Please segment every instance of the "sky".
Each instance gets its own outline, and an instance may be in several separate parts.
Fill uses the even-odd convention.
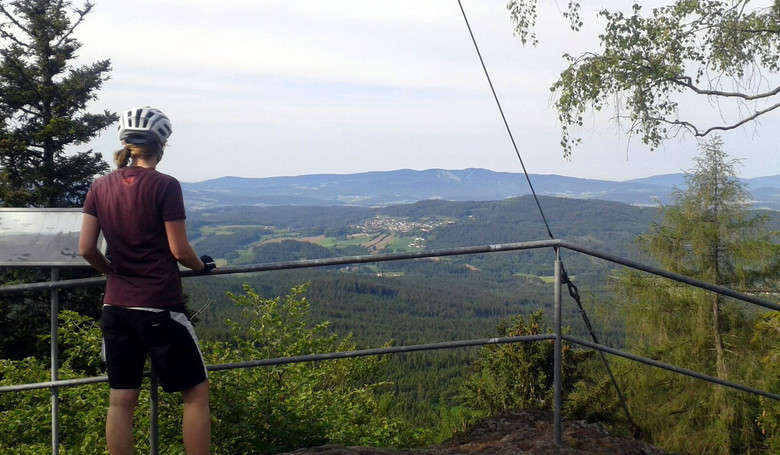
[[[83,45],[79,57],[83,64],[110,57],[114,69],[90,111],[119,111],[132,106],[149,105],[162,109],[171,119],[174,131],[159,169],[189,183],[224,176],[257,177],[433,168],[456,169],[476,167],[505,172],[521,171],[471,43],[456,0],[220,0],[136,0],[129,2],[97,0],[95,8],[75,34]],[[549,88],[565,65],[562,54],[598,50],[598,8],[623,8],[632,2],[616,0],[583,3],[583,31],[572,32],[560,15],[567,1],[540,2],[537,47],[524,47],[513,31],[505,0],[462,0],[528,172],[614,180],[624,180],[691,169],[698,147],[691,137],[674,138],[657,151],[649,151],[637,138],[629,139],[606,113],[586,116],[586,124],[579,132],[584,141],[570,159],[564,159],[560,145],[560,129]],[[730,132],[723,137],[729,155],[742,160],[740,176],[751,177],[780,174],[780,111],[762,117],[761,123]],[[92,142],[77,146],[76,150],[95,149],[111,162],[111,153],[120,146],[113,126]],[[705,103],[693,108],[694,118],[717,119],[718,112]]]

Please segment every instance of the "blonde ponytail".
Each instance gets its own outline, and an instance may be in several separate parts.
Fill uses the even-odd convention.
[[[114,153],[114,161],[117,167],[118,168],[122,168],[127,166],[131,155],[131,149],[132,145],[128,144],[123,147],[123,148],[119,150]]]
[[[131,158],[135,161],[138,157],[147,158],[154,156],[158,157],[158,160],[162,158],[163,152],[163,148],[161,144],[158,143],[138,145],[134,144],[125,144],[123,148],[114,153],[114,161],[118,169],[125,167],[129,164]]]

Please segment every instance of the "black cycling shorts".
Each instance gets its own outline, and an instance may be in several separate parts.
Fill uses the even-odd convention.
[[[149,308],[142,309],[105,305],[102,312],[101,323],[103,334],[103,356],[106,363],[110,387],[114,389],[139,389],[142,383],[143,371],[147,353],[151,357],[152,367],[158,376],[161,385],[166,392],[173,392],[187,390],[207,379],[207,373],[192,324],[183,312]]]

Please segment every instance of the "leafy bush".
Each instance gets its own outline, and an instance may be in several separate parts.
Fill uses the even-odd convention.
[[[388,412],[392,398],[385,390],[389,384],[375,380],[385,359],[372,357],[255,368],[210,373],[210,382],[213,428],[213,454],[270,453],[329,442],[354,445],[406,446],[418,442],[421,434]],[[329,332],[327,323],[313,324],[309,323],[309,302],[303,294],[306,287],[297,286],[285,297],[265,299],[246,286],[243,294],[229,296],[242,310],[242,317],[228,323],[231,333],[230,341],[205,343],[202,347],[207,364],[231,362],[336,351],[354,350],[356,346],[350,337],[340,337]],[[42,454],[50,452],[50,394],[47,390],[0,394],[0,453]],[[61,435],[63,453],[102,454],[106,452],[104,430],[108,391],[106,383],[60,389]],[[99,360],[101,333],[95,322],[74,312],[65,311],[60,314],[60,336],[62,357],[61,378],[74,378],[104,373]],[[160,428],[161,454],[183,454],[181,442],[181,395],[160,393]],[[49,380],[48,363],[34,357],[16,361],[0,359],[0,386]],[[135,417],[136,452],[148,452],[149,420],[148,387],[143,387]]]
[[[31,454],[43,454],[50,453],[51,426],[50,391],[40,390],[0,394],[0,453]],[[61,443],[63,448],[71,449],[72,453],[103,454],[106,450],[104,434],[105,416],[108,400],[108,388],[105,383],[80,387],[64,388],[59,390]],[[64,311],[59,315],[60,323],[58,335],[61,342],[62,364],[59,373],[61,379],[77,378],[100,373],[99,358],[101,334],[98,325],[90,318],[71,311]],[[6,385],[49,381],[49,362],[29,357],[21,360],[0,360],[0,385]]]
[[[228,453],[265,453],[333,442],[346,444],[395,446],[408,444],[407,430],[401,420],[388,417],[382,411],[390,397],[381,391],[390,384],[373,380],[385,359],[365,358],[246,369],[212,374],[213,413],[216,420],[213,444]],[[308,324],[309,302],[303,295],[304,287],[296,287],[284,298],[264,299],[246,285],[244,295],[229,297],[244,310],[240,320],[228,322],[233,337],[227,342],[215,342],[206,346],[205,355],[210,363],[232,362],[251,359],[286,357],[314,353],[355,350],[356,346],[350,337],[341,338],[328,332],[328,323]]]
[[[509,409],[550,409],[553,398],[553,368],[554,346],[553,341],[537,341],[484,346],[481,350],[479,357],[473,365],[473,372],[463,385],[462,398],[468,406],[491,415]],[[573,389],[575,383],[582,378],[583,361],[591,356],[590,352],[573,349],[564,343],[562,353],[562,390],[564,397]],[[499,325],[498,336],[503,337],[534,335],[553,332],[542,324],[543,312],[537,311],[526,317],[518,315],[510,319],[508,323]]]

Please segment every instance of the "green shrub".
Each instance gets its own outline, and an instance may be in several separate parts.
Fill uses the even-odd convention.
[[[389,384],[375,379],[385,359],[375,357],[243,369],[210,373],[213,449],[214,454],[269,453],[328,443],[355,445],[404,446],[416,443],[421,436],[401,419],[387,415],[391,397],[387,391]],[[205,343],[202,348],[207,364],[221,363],[318,353],[355,350],[356,346],[349,336],[341,337],[329,332],[327,323],[311,324],[309,320],[309,303],[304,294],[305,287],[299,285],[284,297],[265,299],[246,286],[243,294],[229,296],[242,310],[242,317],[228,322],[231,333],[230,341]],[[0,453],[43,454],[50,452],[50,395],[48,389],[24,392],[0,394]],[[60,389],[62,454],[105,454],[104,429],[108,395],[107,383]],[[95,322],[74,312],[65,311],[60,314],[60,337],[62,357],[61,379],[104,374],[99,359],[101,333]],[[183,454],[181,440],[181,395],[160,392],[160,454]],[[18,361],[0,360],[0,385],[48,381],[48,363],[33,357]],[[142,389],[134,424],[137,453],[149,452],[149,391],[146,383]]]
[[[485,346],[481,349],[479,357],[472,366],[472,372],[464,384],[461,397],[465,404],[473,409],[480,410],[491,415],[509,409],[551,409],[553,397],[553,367],[554,345],[551,341],[524,342]],[[583,361],[591,356],[590,352],[574,349],[564,343],[562,353],[562,390],[564,397],[573,389],[575,383],[582,378]],[[508,323],[499,325],[498,336],[505,337],[543,334],[553,332],[550,328],[542,325],[542,311],[537,311],[526,317],[520,315],[514,316]]]

